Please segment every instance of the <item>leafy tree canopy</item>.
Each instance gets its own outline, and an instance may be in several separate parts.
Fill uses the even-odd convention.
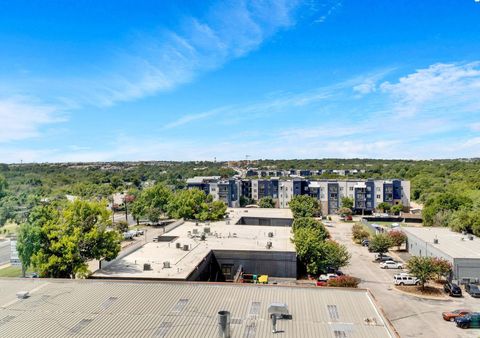
[[[272,197],[268,196],[261,198],[258,203],[258,205],[262,208],[275,208],[275,202]]]
[[[293,218],[304,217],[313,217],[317,216],[320,212],[318,201],[314,198],[307,195],[295,195],[289,203],[289,206],[293,214]]]

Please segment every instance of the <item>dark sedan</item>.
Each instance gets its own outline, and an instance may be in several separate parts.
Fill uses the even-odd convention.
[[[465,329],[470,328],[479,328],[480,326],[480,313],[471,313],[466,315],[458,317],[455,318],[456,325],[461,328]]]
[[[462,292],[460,288],[457,284],[449,282],[447,282],[444,286],[444,291],[453,297],[460,297],[462,296]]]
[[[480,290],[478,286],[474,284],[466,284],[465,287],[465,291],[471,295],[471,296],[476,298],[480,298]]]

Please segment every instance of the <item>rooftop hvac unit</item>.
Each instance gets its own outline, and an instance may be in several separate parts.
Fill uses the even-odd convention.
[[[171,266],[170,267],[170,262],[169,261],[165,261],[164,263],[163,261],[163,268],[166,269],[170,268]]]
[[[16,293],[16,297],[19,299],[24,299],[29,297],[29,292],[27,291],[20,291]]]
[[[474,236],[472,235],[470,235],[468,236],[469,240],[473,240],[474,238]]]
[[[268,235],[268,237],[272,238],[273,236],[274,238],[274,233],[273,232],[269,232]]]
[[[193,230],[193,234],[198,234],[198,229],[193,229],[192,232]]]
[[[210,227],[204,227],[204,233],[209,234],[210,232]]]
[[[438,244],[439,242],[439,241],[436,237],[433,241],[434,244]]]
[[[230,225],[230,220],[228,219],[226,219],[225,223],[227,224],[225,225]]]
[[[176,242],[176,248],[181,248],[181,243],[180,242]]]
[[[200,237],[201,242],[202,241],[205,241],[206,240],[206,236],[205,233],[202,233]]]
[[[270,241],[268,241],[266,245],[267,250],[268,249],[272,248],[272,242]]]
[[[187,244],[183,245],[183,249],[184,251],[188,251],[189,250],[189,246],[190,245]]]
[[[151,270],[151,264],[147,263],[144,263],[143,268],[144,271],[147,271]]]

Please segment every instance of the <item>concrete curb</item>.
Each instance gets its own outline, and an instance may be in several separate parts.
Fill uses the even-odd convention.
[[[443,296],[441,297],[443,298],[432,296],[427,296],[410,293],[399,289],[395,286],[394,285],[391,289],[391,290],[395,290],[397,292],[410,296],[417,298],[424,299],[442,301],[451,301],[453,300],[447,297]]]

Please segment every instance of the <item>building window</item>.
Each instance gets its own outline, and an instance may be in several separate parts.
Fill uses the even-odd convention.
[[[340,187],[340,191],[343,191],[345,189],[342,187]]]
[[[354,190],[354,187],[350,186],[352,187],[349,187],[349,190],[352,191]]]
[[[379,194],[377,194],[376,197],[377,199],[381,199],[381,195]]]
[[[227,276],[231,276],[233,267],[233,264],[222,264],[221,267],[222,273]]]

